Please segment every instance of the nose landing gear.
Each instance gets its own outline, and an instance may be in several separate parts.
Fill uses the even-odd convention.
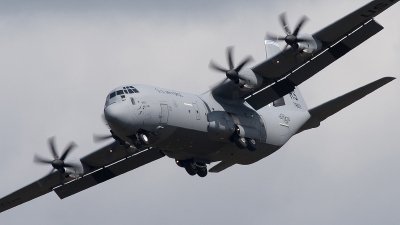
[[[181,167],[184,167],[188,174],[192,176],[196,175],[196,174],[200,177],[204,177],[206,176],[208,172],[207,168],[206,163],[197,162],[192,159],[188,159],[190,160],[176,160],[177,165]]]
[[[144,131],[140,131],[134,135],[131,136],[131,137],[133,144],[136,148],[141,148],[139,147],[145,146],[149,144],[148,132]]]

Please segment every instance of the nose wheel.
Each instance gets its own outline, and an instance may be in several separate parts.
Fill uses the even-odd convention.
[[[141,144],[144,145],[148,145],[149,143],[149,139],[147,135],[148,134],[143,133],[139,133],[138,136],[138,138]]]
[[[139,132],[132,136],[131,136],[133,144],[136,148],[140,148],[140,147],[148,145],[149,143],[148,133],[144,131],[139,131]]]

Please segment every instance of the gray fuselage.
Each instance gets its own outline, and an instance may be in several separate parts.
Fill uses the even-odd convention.
[[[122,139],[130,143],[134,134],[143,131],[149,132],[150,145],[146,147],[160,148],[168,157],[180,160],[195,158],[210,162],[221,161],[232,161],[239,164],[251,164],[273,153],[289,140],[310,117],[303,99],[297,89],[291,94],[281,99],[284,104],[275,106],[271,104],[257,111],[253,109],[243,101],[232,101],[220,100],[209,92],[199,95],[191,94],[144,85],[129,85],[116,88],[108,95],[104,110],[106,118],[112,131]],[[236,130],[240,130],[240,135],[246,138],[251,138],[257,141],[258,149],[254,151],[246,151],[235,146],[230,138]]]

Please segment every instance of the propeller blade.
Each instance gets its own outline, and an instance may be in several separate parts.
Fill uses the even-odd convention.
[[[283,28],[287,35],[290,35],[291,33],[289,26],[286,21],[286,13],[284,12],[280,14],[279,17],[281,24]]]
[[[209,89],[210,87],[210,90],[212,90],[217,87],[221,85],[227,81],[225,80],[229,80],[228,79],[226,76],[222,81],[218,82],[213,85],[210,85]]]
[[[221,72],[226,73],[228,70],[225,69],[216,64],[212,59],[209,64],[209,67],[213,69]]]
[[[295,36],[297,36],[300,30],[306,21],[307,22],[309,20],[307,16],[303,16],[299,22],[299,23],[296,28],[293,34]]]
[[[105,117],[104,113],[101,114],[101,119],[104,124],[108,127],[109,127],[108,122]]]
[[[94,142],[98,142],[112,138],[112,137],[111,133],[110,135],[98,135],[94,134],[93,136],[93,140]]]
[[[34,156],[34,162],[42,164],[51,164],[52,162],[52,160],[49,160],[42,157],[36,154]]]
[[[248,63],[255,60],[253,58],[252,56],[249,56],[245,58],[239,65],[235,70],[237,73],[241,70],[243,66],[244,66]]]
[[[53,137],[55,136],[51,137],[48,139],[48,143],[52,154],[55,159],[58,158],[59,158],[57,152],[55,145],[55,137]]]
[[[75,142],[70,142],[69,146],[66,148],[64,152],[60,158],[60,160],[64,161],[67,156],[71,150],[77,146]]]
[[[229,46],[227,49],[227,58],[229,65],[229,70],[233,69],[234,67],[234,65],[232,57],[233,46]]]
[[[268,41],[269,40],[275,40],[284,41],[285,39],[285,37],[273,34],[267,33],[266,37]]]

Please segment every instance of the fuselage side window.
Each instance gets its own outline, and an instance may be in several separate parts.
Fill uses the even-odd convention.
[[[281,98],[276,100],[273,102],[273,106],[276,107],[284,106],[285,104],[285,102],[283,97],[281,97]]]

